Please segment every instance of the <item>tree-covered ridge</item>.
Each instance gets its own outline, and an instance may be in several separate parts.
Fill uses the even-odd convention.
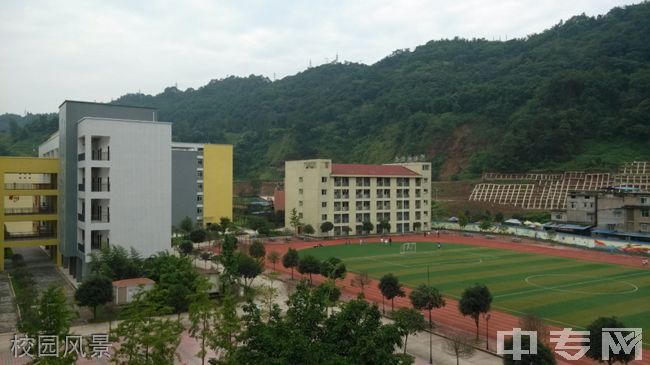
[[[173,122],[173,132],[177,140],[235,144],[235,175],[240,178],[279,178],[284,160],[318,157],[344,162],[386,163],[399,155],[425,154],[434,163],[434,172],[444,177],[473,174],[483,171],[523,171],[533,169],[613,168],[623,160],[650,158],[650,41],[650,2],[614,9],[607,14],[596,17],[576,16],[541,33],[505,42],[457,39],[432,41],[413,50],[399,50],[375,64],[335,63],[312,68],[274,82],[262,76],[234,77],[212,81],[200,88],[182,91],[172,87],[157,95],[130,94],[117,99],[116,103],[157,107],[160,111],[160,119]]]

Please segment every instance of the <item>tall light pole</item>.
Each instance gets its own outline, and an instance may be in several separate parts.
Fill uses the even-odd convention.
[[[431,309],[429,309],[429,341],[430,353],[429,364],[433,364],[432,359],[432,326],[431,313]],[[427,284],[430,288],[430,265],[427,265]]]
[[[489,322],[490,317],[491,319],[491,315],[490,313],[486,313],[485,317],[486,323],[486,350],[490,351],[489,350],[489,326],[488,328]]]

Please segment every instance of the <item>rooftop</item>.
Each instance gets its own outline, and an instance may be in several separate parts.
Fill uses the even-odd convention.
[[[124,287],[135,286],[152,284],[156,283],[154,281],[148,278],[132,278],[130,279],[126,279],[115,281],[112,283],[114,287]]]
[[[364,176],[396,176],[400,177],[419,176],[421,175],[403,166],[397,165],[382,165],[360,164],[332,164],[332,175],[343,175],[347,176],[351,175]]]
[[[84,101],[71,100],[65,99],[59,106],[59,108],[64,104],[68,103],[85,104],[101,105],[108,106],[122,107],[133,108],[147,109],[156,111],[157,109],[156,108],[141,106],[127,105],[123,104],[109,103],[94,102]]]

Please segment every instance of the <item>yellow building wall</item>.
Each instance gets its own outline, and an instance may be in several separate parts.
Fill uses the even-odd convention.
[[[37,196],[48,195],[58,195],[58,189],[25,189],[17,190],[5,188],[5,183],[45,183],[44,174],[59,174],[59,159],[51,158],[21,157],[0,157],[0,271],[4,270],[4,247],[18,247],[48,245],[58,246],[58,239],[29,240],[5,242],[4,231],[5,226],[12,231],[28,231],[33,228],[37,219],[58,220],[56,214],[39,215],[5,216],[5,208],[17,208],[33,206]],[[60,265],[60,256],[57,252],[56,262]],[[56,184],[56,177],[52,181]],[[15,196],[20,196],[16,201]]]
[[[205,144],[203,154],[203,189],[204,193],[203,204],[203,214],[204,224],[213,223],[219,223],[220,217],[226,217],[232,220],[233,210],[233,145],[221,145]]]

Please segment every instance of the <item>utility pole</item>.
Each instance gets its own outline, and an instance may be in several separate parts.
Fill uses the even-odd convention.
[[[488,312],[485,316],[486,324],[486,350],[490,351],[489,350],[489,326],[489,319],[491,318],[491,314],[489,313]]]
[[[429,341],[430,353],[429,364],[433,364],[432,357],[432,324],[431,317],[429,319]],[[430,265],[427,265],[427,284],[430,288]],[[431,316],[431,310],[429,310],[429,315]]]

